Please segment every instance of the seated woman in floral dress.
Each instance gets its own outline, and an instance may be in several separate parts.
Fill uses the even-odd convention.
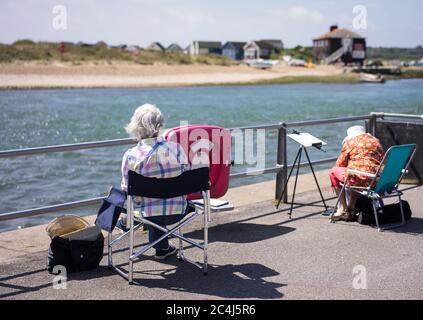
[[[365,129],[361,126],[355,126],[348,129],[348,136],[344,140],[341,153],[334,168],[330,172],[330,178],[332,186],[338,197],[342,189],[341,183],[344,183],[347,169],[352,169],[367,173],[376,174],[384,155],[384,151],[378,139],[370,134],[365,132]],[[344,192],[340,199],[340,205],[332,219],[348,221],[352,220],[357,198],[357,193],[351,192],[348,206]],[[372,180],[373,179],[365,176],[349,175],[346,185],[358,187],[369,187]]]

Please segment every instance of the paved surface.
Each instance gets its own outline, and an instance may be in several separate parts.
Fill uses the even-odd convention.
[[[135,279],[139,284],[130,287],[123,278],[106,268],[107,260],[105,256],[98,270],[68,275],[67,289],[54,289],[52,285],[53,277],[45,271],[46,251],[30,253],[11,261],[0,263],[0,299],[250,299],[423,299],[423,274],[420,269],[423,264],[423,211],[420,205],[423,188],[407,189],[404,198],[410,202],[413,212],[413,218],[405,227],[380,234],[373,228],[352,223],[331,224],[321,214],[322,208],[316,191],[306,192],[299,195],[292,221],[286,215],[287,205],[283,206],[283,211],[276,212],[270,200],[239,207],[233,212],[216,214],[210,232],[209,260],[210,264],[209,276],[205,276],[196,268],[173,257],[163,262],[154,261],[150,255],[135,264]],[[357,290],[353,288],[353,268],[358,265],[365,266],[367,278],[367,290]],[[198,239],[201,235],[199,223],[187,232],[190,237]],[[121,246],[115,258],[117,263],[123,263],[126,256]],[[187,256],[200,258],[200,254],[194,249],[187,249]],[[146,240],[145,235],[137,233],[137,243],[141,244]],[[333,194],[326,188],[323,193],[329,198]]]

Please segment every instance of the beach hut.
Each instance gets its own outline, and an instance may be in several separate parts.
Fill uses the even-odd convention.
[[[222,53],[222,46],[221,42],[209,41],[193,41],[191,45],[190,46],[190,54],[193,55],[212,54],[221,55]]]
[[[93,44],[87,43],[80,41],[75,44],[80,47],[94,47],[97,45]]]
[[[183,50],[184,54],[190,54],[191,52],[191,44],[190,44]]]
[[[262,39],[261,41],[271,44],[274,48],[276,50],[277,50],[281,51],[284,47],[283,41],[278,39]]]
[[[227,57],[233,60],[242,60],[244,57],[244,47],[246,44],[246,42],[238,42],[228,41],[223,45],[222,50],[222,55]]]
[[[167,47],[166,51],[170,52],[183,53],[184,50],[177,44],[175,43],[173,43]]]
[[[366,58],[366,39],[362,36],[345,28],[339,28],[335,25],[330,27],[330,31],[313,40],[314,53],[318,61],[320,61],[326,64],[331,64],[341,62],[345,64],[356,64],[363,65],[364,61]]]
[[[164,46],[158,42],[155,42],[151,43],[147,48],[146,46],[146,50],[162,52],[166,51],[165,50]]]
[[[121,45],[112,46],[112,48],[122,49],[126,49],[128,46],[125,44],[119,44]]]
[[[278,54],[283,47],[283,43],[281,48],[280,45],[276,46],[270,42],[263,40],[259,40],[261,41],[252,41],[248,43],[244,46],[244,59],[246,60],[263,59],[270,59],[273,53],[274,54]]]
[[[139,46],[135,45],[128,45],[125,49],[125,50],[130,52],[133,53],[140,53],[138,52],[142,49]]]

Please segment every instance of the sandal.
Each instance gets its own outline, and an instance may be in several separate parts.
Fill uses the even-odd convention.
[[[338,210],[330,220],[333,222],[339,221],[343,221],[348,222],[353,221],[354,217],[352,216],[348,210]]]

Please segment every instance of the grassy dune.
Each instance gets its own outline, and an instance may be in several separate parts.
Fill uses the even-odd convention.
[[[209,65],[235,65],[240,63],[231,60],[223,56],[213,55],[202,55],[194,57],[186,54],[180,53],[159,52],[146,50],[140,50],[137,52],[133,52],[120,48],[109,47],[104,44],[100,44],[93,46],[81,46],[74,44],[64,44],[65,51],[62,55],[59,49],[60,43],[42,42],[35,43],[29,40],[20,40],[11,45],[0,44],[0,63],[26,62],[31,61],[53,62],[58,61],[71,63],[75,65],[80,65],[87,62],[96,63],[101,63],[126,62],[138,64],[150,65],[159,62],[167,64],[192,64],[197,63]]]

